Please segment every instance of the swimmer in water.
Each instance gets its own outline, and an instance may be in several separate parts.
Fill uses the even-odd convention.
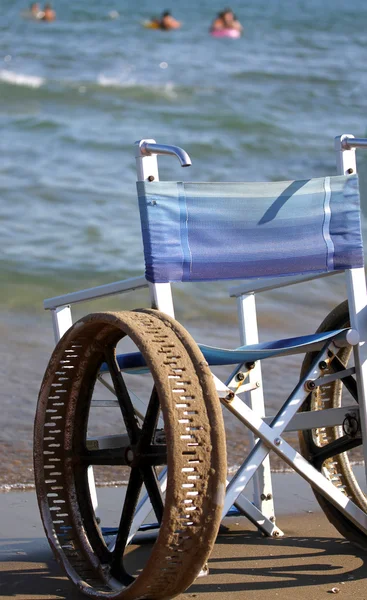
[[[230,8],[227,8],[221,11],[213,22],[210,28],[210,32],[216,31],[220,31],[225,29],[229,29],[239,31],[240,33],[244,30],[241,24],[237,19],[233,12]]]
[[[56,18],[56,14],[52,7],[49,3],[45,5],[43,15],[41,18],[42,18],[42,20],[49,22],[54,21]]]
[[[39,3],[32,3],[30,7],[30,12],[32,17],[35,18],[39,18],[39,16],[38,16],[41,12]]]
[[[160,27],[160,18],[158,17],[153,16],[150,20],[144,23],[145,26],[152,29],[159,29]]]
[[[162,15],[160,19],[159,24],[160,29],[167,30],[177,29],[181,27],[181,23],[174,18],[169,11],[165,11]]]
[[[24,18],[34,19],[41,20],[44,14],[40,9],[40,7],[39,3],[31,3],[29,10],[24,11],[22,14]]]

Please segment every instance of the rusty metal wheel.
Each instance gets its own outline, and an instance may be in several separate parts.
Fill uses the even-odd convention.
[[[302,407],[302,411],[321,410],[351,406],[351,411],[343,424],[338,426],[317,428],[300,432],[299,437],[302,454],[340,490],[363,510],[367,514],[367,500],[364,471],[359,465],[363,464],[362,438],[359,423],[358,398],[355,378],[351,375],[342,381],[338,380],[321,386],[311,393]],[[343,536],[366,549],[367,545],[367,537],[329,501],[319,493],[314,492],[319,503],[329,520]],[[350,327],[348,305],[346,301],[336,307],[325,319],[318,329],[318,333]],[[323,372],[327,375],[341,369],[354,366],[352,347],[340,348],[337,355],[331,362],[330,367]],[[317,353],[308,353],[305,357],[302,367],[301,375],[309,369]],[[353,406],[356,410],[354,416]]]
[[[69,577],[83,593],[91,597],[131,600],[139,598],[166,599],[183,592],[194,580],[208,559],[219,528],[225,492],[226,470],[225,436],[221,410],[210,371],[198,347],[183,327],[172,319],[157,311],[143,309],[138,311],[90,314],[74,324],[56,346],[45,374],[40,393],[35,422],[35,471],[37,495],[43,523],[50,545]],[[93,500],[88,481],[88,470],[91,465],[119,465],[129,469],[129,476],[125,499],[120,499],[121,510],[115,537],[106,536],[94,509]],[[107,364],[118,401],[118,412],[125,429],[112,447],[95,449],[88,442],[88,424],[94,387],[102,364]],[[134,396],[130,395],[116,358],[116,345],[124,338],[130,338],[142,355],[154,382],[145,416],[140,422],[134,409]],[[129,544],[139,498],[145,488],[160,526],[158,536],[145,563],[129,567]],[[164,496],[161,492],[157,470],[167,465],[167,490]],[[165,425],[156,436],[159,418]]]

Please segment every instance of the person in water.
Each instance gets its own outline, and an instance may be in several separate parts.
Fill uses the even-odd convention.
[[[50,22],[55,20],[56,18],[56,14],[52,7],[49,3],[45,5],[43,13],[42,20]]]
[[[244,30],[241,24],[237,19],[233,12],[230,8],[227,8],[221,11],[213,22],[210,29],[211,32],[218,31],[226,29],[235,30],[241,32]]]
[[[165,30],[177,29],[181,27],[181,22],[177,20],[173,17],[169,11],[164,11],[159,21],[159,28]]]
[[[29,9],[23,12],[22,15],[24,18],[31,19],[42,19],[44,13],[41,11],[39,3],[31,3]]]
[[[30,14],[32,17],[33,18],[40,18],[39,16],[41,12],[39,3],[32,3],[30,6]]]

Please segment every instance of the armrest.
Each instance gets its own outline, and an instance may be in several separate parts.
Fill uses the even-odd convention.
[[[148,283],[144,276],[128,279],[78,291],[44,300],[44,309],[49,310],[56,309],[62,306],[79,303],[85,301],[92,300],[96,298],[109,296],[119,294],[138,289],[148,287]]]

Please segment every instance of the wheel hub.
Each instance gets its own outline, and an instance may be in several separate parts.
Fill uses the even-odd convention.
[[[130,447],[126,450],[125,455],[126,463],[130,466],[133,462],[135,458],[135,453],[131,447]]]
[[[355,414],[347,414],[343,422],[343,432],[347,435],[351,437],[356,437],[360,430],[360,426],[359,421]]]

